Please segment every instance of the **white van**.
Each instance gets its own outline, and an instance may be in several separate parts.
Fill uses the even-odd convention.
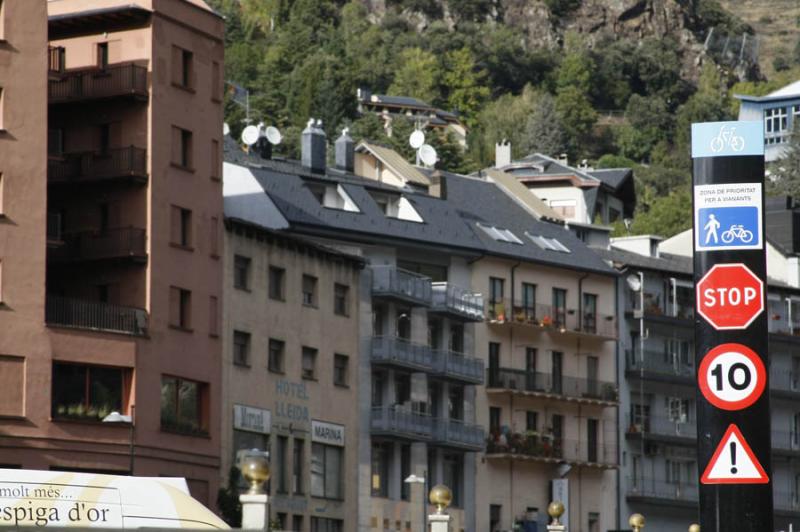
[[[231,528],[207,508],[191,497],[184,478],[153,478],[32,470],[0,469],[0,526],[36,526],[122,528],[158,527],[167,528],[227,529]]]

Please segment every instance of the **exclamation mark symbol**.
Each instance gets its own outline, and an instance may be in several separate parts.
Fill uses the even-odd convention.
[[[732,474],[736,474],[738,470],[736,466],[736,444],[733,440],[728,447],[730,447],[731,461],[732,466],[731,468],[731,472]]]

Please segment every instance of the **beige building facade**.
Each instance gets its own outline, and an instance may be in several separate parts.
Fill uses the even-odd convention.
[[[222,482],[226,484],[238,450],[256,448],[269,451],[272,470],[270,485],[270,517],[282,530],[335,532],[355,529],[357,510],[358,447],[359,327],[358,317],[359,281],[364,264],[362,260],[304,240],[233,219],[227,219],[225,232],[224,319],[223,335]]]
[[[5,30],[19,39],[18,49],[30,49],[28,81],[14,93],[18,130],[15,150],[29,150],[24,164],[29,166],[26,187],[5,187],[4,203],[16,206],[14,236],[31,233],[16,243],[4,283],[9,287],[8,311],[0,328],[14,332],[15,345],[3,346],[4,357],[23,361],[12,364],[16,383],[5,391],[14,411],[2,419],[2,459],[10,466],[186,477],[195,498],[212,505],[218,484],[220,395],[221,237],[222,197],[221,172],[223,21],[199,0],[160,0],[120,1],[52,0],[48,2],[4,1]],[[122,413],[122,423],[102,422],[111,412]],[[36,123],[47,132],[30,134]],[[25,289],[24,300],[15,294]]]

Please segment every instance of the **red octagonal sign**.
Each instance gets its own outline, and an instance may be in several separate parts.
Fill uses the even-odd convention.
[[[696,291],[698,313],[702,316],[717,330],[736,329],[746,329],[752,322],[764,309],[763,283],[745,264],[735,264],[718,264],[712,267],[697,284]]]

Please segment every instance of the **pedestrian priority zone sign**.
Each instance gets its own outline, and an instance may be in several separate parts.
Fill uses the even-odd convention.
[[[762,185],[758,183],[698,185],[694,187],[695,251],[710,251],[740,249],[763,249],[761,220],[762,198]]]

